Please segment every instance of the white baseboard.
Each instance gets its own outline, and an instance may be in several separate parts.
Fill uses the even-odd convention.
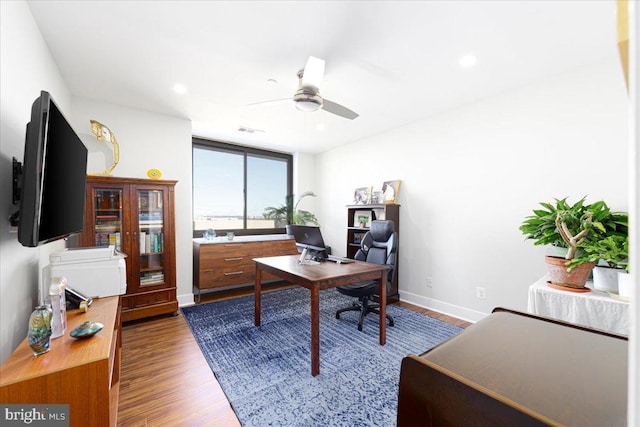
[[[424,308],[461,319],[473,323],[475,323],[488,315],[488,313],[485,313],[459,306],[408,292],[399,291],[400,300]]]
[[[400,300],[424,308],[428,309],[463,320],[474,323],[487,316],[488,314],[438,300],[407,292],[399,291]],[[195,305],[194,295],[191,293],[177,296],[179,307],[185,307]]]
[[[191,293],[188,294],[178,295],[177,299],[178,301],[179,307],[183,307],[195,305],[194,297],[195,296]]]

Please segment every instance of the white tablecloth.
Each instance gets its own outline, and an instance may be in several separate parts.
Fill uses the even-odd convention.
[[[529,287],[528,298],[528,311],[533,314],[551,317],[561,320],[628,336],[629,330],[629,303],[611,298],[608,293],[592,289],[591,292],[581,293],[559,290],[547,286],[548,275],[545,275]],[[587,287],[592,288],[592,282],[587,282]]]

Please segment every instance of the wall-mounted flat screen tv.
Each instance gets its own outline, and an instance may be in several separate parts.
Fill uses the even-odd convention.
[[[87,160],[87,150],[48,92],[43,90],[32,106],[30,123],[27,123],[21,181],[18,233],[18,240],[23,246],[32,247],[63,238],[82,231],[84,212]]]

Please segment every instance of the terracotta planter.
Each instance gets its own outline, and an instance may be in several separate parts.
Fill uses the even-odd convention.
[[[584,263],[576,267],[569,272],[568,273],[566,265],[567,260],[563,258],[558,258],[549,256],[545,256],[545,260],[549,266],[551,282],[556,285],[574,288],[584,288],[587,280],[591,272],[595,265],[594,263]]]

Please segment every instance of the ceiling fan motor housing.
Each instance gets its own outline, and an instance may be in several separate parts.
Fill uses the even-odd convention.
[[[322,106],[323,102],[322,98],[317,92],[309,90],[305,88],[301,88],[296,91],[293,98],[296,108],[302,111],[309,111],[309,112],[318,110]]]

